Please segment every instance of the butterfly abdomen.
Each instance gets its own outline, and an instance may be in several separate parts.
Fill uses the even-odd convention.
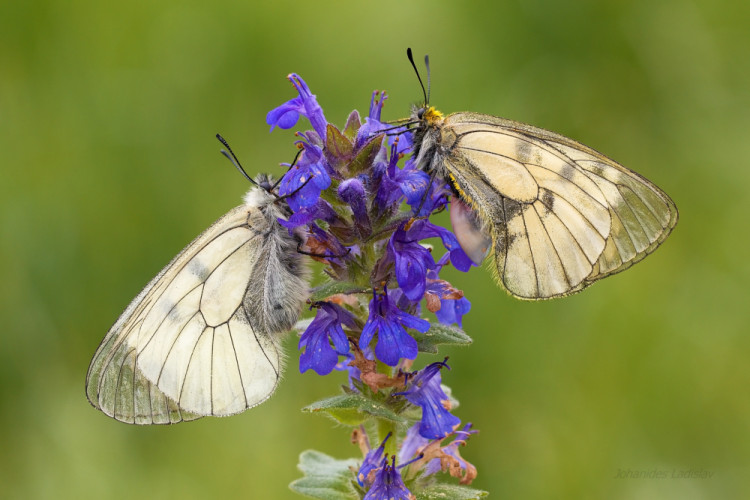
[[[272,334],[289,331],[296,322],[308,292],[309,271],[304,256],[296,251],[298,241],[295,236],[290,236],[288,230],[280,225],[276,219],[285,217],[283,207],[272,203],[261,208],[262,220],[265,229],[254,270],[247,285],[244,303],[249,322],[256,331]]]

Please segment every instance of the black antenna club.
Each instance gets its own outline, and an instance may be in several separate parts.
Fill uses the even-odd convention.
[[[250,177],[241,165],[239,161],[226,140],[219,134],[217,132],[216,137],[226,148],[229,152],[222,149],[221,152],[224,156],[228,158],[232,163],[248,181],[257,186],[257,182]]]
[[[420,85],[422,89],[425,102],[425,106],[427,106],[429,102],[428,99],[428,92],[426,91],[420,75],[413,58],[413,56],[411,48],[407,48],[407,56],[414,70],[419,81]],[[429,76],[429,69],[428,74]],[[428,82],[429,85],[429,79]]]

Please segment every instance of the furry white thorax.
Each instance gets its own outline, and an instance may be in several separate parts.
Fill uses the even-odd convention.
[[[264,189],[258,186],[254,186],[250,188],[243,198],[244,203],[249,206],[258,207],[264,206],[274,201],[274,196]]]

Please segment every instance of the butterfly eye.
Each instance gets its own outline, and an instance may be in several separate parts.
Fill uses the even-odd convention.
[[[417,118],[420,120],[422,120],[424,116],[426,109],[427,108],[419,108],[421,109],[417,110]]]

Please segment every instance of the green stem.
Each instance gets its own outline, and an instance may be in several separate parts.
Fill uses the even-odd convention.
[[[396,426],[395,422],[383,419],[378,419],[378,444],[383,441],[390,431],[391,436],[385,445],[385,453],[392,455],[397,452]],[[378,445],[372,442],[373,447]]]

